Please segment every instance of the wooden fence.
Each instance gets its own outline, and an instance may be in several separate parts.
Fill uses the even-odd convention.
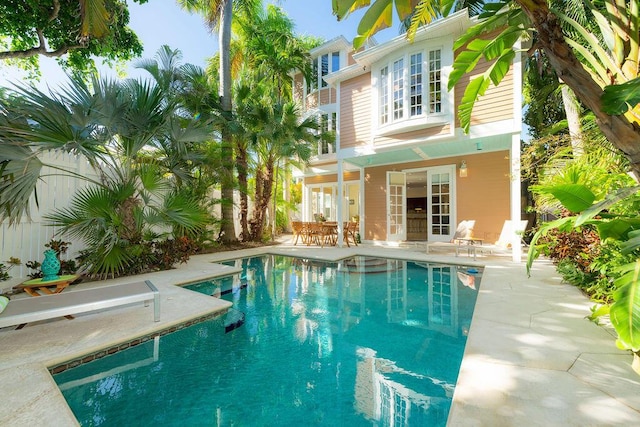
[[[67,207],[75,192],[87,185],[87,181],[82,179],[62,174],[58,170],[45,166],[42,172],[43,179],[37,184],[38,208],[32,196],[30,218],[25,217],[17,224],[10,226],[7,221],[0,223],[0,261],[6,265],[6,261],[11,257],[19,258],[22,262],[21,266],[13,267],[8,273],[14,278],[25,278],[30,271],[23,264],[28,261],[42,261],[46,243],[52,239],[60,239],[72,243],[63,259],[74,259],[83,247],[82,243],[66,237],[59,236],[56,228],[47,224],[43,217],[55,209]],[[95,173],[84,158],[63,154],[52,154],[44,154],[41,158],[43,163],[61,167],[87,177],[96,178]]]

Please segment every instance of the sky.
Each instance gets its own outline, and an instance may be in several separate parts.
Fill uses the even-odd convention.
[[[213,56],[217,50],[217,35],[208,29],[200,15],[192,15],[180,8],[174,0],[150,0],[142,5],[128,0],[130,13],[130,26],[136,33],[142,42],[144,47],[142,58],[152,58],[162,45],[167,44],[173,49],[179,49],[183,55],[183,62],[205,67],[207,57]],[[264,0],[265,4],[271,3],[281,7],[294,22],[296,33],[316,36],[329,40],[341,35],[351,42],[355,35],[362,11],[356,11],[345,20],[339,22],[332,14],[332,0],[284,0],[276,1]],[[40,59],[42,78],[38,87],[54,87],[65,81],[66,76],[55,60],[42,57]],[[10,83],[23,81],[23,73],[14,68],[3,66],[0,70],[0,85],[5,86]],[[374,37],[379,41],[388,40],[398,34],[398,24],[394,22],[394,28],[388,28]],[[128,69],[129,76],[143,75],[143,71],[136,71],[130,63]],[[116,73],[101,66],[98,59],[99,68],[102,74]]]

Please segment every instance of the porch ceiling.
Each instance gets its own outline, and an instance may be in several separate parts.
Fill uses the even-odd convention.
[[[402,147],[395,146],[391,147],[369,147],[366,152],[359,153],[355,156],[343,158],[345,170],[353,170],[363,167],[370,167],[391,164],[397,164],[420,161],[477,154],[494,151],[507,150],[511,148],[511,134],[505,134],[483,138],[467,139],[445,142],[417,144],[413,144]],[[311,171],[318,174],[327,173],[335,173],[337,169],[337,164],[324,164],[318,167],[310,166]]]

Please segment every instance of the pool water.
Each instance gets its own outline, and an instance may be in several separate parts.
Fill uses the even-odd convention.
[[[187,286],[190,290],[217,295],[235,303],[230,314],[197,324],[53,376],[81,425],[173,425],[177,426],[316,425],[375,425],[442,426],[446,423],[482,272],[460,266],[411,262],[402,260],[355,257],[334,264],[289,257],[270,255],[233,261],[243,268],[243,274]]]

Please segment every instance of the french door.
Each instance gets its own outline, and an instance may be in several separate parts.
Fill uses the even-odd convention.
[[[387,171],[387,241],[397,241],[406,240],[406,177],[404,172],[393,172]]]
[[[448,241],[452,239],[456,227],[455,220],[455,165],[440,166],[427,169],[427,205],[428,213],[427,217],[428,237],[428,241]]]

